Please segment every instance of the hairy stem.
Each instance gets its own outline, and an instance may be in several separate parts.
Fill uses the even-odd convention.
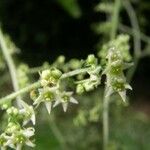
[[[141,41],[140,32],[140,28],[139,26],[137,17],[133,7],[132,6],[130,2],[131,1],[126,1],[128,0],[124,1],[123,2],[123,3],[127,13],[128,13],[129,18],[133,29],[137,31],[138,32],[134,32],[133,37],[134,35],[134,60],[135,64],[133,68],[132,68],[128,71],[127,76],[129,82],[131,81],[136,69],[138,65],[139,59],[140,61],[141,49]]]
[[[123,24],[119,24],[119,30],[133,36],[135,35],[135,33],[135,32],[139,32],[141,33],[136,33],[137,34],[139,34],[142,41],[148,44],[150,44],[150,37],[145,34],[142,32],[138,31],[135,29],[127,26]]]
[[[32,89],[39,88],[41,85],[39,80],[38,82],[36,82],[24,88],[9,95],[0,99],[0,105],[4,104],[6,102],[10,101],[14,99],[18,96],[28,92],[32,90]],[[64,79],[72,76],[76,76],[75,75],[87,72],[90,68],[85,68],[83,69],[79,69],[66,73],[63,74],[60,79]]]
[[[107,82],[106,82],[104,94],[103,101],[103,150],[107,150],[108,149],[109,137],[109,104],[110,96],[107,96],[106,98],[106,93],[108,89],[107,86]],[[116,36],[119,23],[119,15],[121,4],[121,0],[115,0],[115,4],[114,11],[112,17],[112,29],[110,34],[110,38],[111,40],[115,39]]]
[[[112,20],[112,29],[110,35],[112,41],[115,37],[117,33],[118,26],[119,20],[119,13],[121,5],[121,0],[115,0],[114,13],[113,11]]]
[[[15,92],[19,90],[19,85],[18,83],[16,70],[15,65],[10,53],[5,40],[4,35],[2,32],[1,28],[0,27],[0,43],[1,49],[2,51],[8,66],[11,77],[13,88]],[[19,103],[19,97],[17,97],[17,103]]]
[[[103,107],[103,150],[107,150],[108,146],[109,138],[109,101],[110,97],[108,95],[106,98],[107,89],[107,87],[104,92]]]

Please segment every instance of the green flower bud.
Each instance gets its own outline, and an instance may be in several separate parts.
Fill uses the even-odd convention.
[[[9,133],[13,133],[19,130],[20,128],[20,126],[12,122],[11,121],[8,125],[7,130],[6,128],[6,133],[11,134]]]
[[[110,53],[109,54],[110,58],[110,62],[117,61],[119,59],[120,61],[121,57],[120,52],[113,50],[115,49],[110,49]]]
[[[17,143],[22,144],[26,141],[26,140],[25,136],[21,134],[18,134],[16,138],[15,139],[15,143],[19,144]]]
[[[52,76],[56,79],[59,79],[61,77],[62,73],[61,71],[55,68],[51,70],[51,72]]]
[[[86,91],[90,91],[94,89],[94,84],[90,83],[92,82],[87,82],[83,84],[85,85],[84,86]]]
[[[61,55],[57,58],[57,62],[60,64],[64,63],[65,61],[65,57],[62,55]]]
[[[7,108],[7,113],[10,115],[14,115],[14,116],[18,115],[19,112],[17,108],[13,107],[12,107],[8,109]]]
[[[121,60],[119,60],[112,62],[110,65],[110,73],[117,75],[121,73],[122,73],[123,67],[122,69],[123,65]]]
[[[125,81],[121,78],[113,78],[112,81],[112,85],[113,89],[119,92],[125,90]]]
[[[37,90],[32,90],[30,93],[30,98],[33,100],[37,99],[38,95],[39,95]]]
[[[97,63],[97,60],[93,54],[89,55],[88,56],[86,62],[88,65],[93,65]]]
[[[71,69],[76,69],[80,68],[82,63],[80,63],[82,62],[77,59],[73,59],[69,62]]]
[[[51,75],[51,71],[48,69],[43,71],[42,71],[41,75],[41,79],[48,80],[49,79]]]
[[[85,89],[83,85],[82,84],[78,84],[76,88],[76,92],[77,94],[81,94],[85,92]]]
[[[1,107],[3,111],[4,110],[8,109],[11,105],[11,103],[9,102],[4,103]]]

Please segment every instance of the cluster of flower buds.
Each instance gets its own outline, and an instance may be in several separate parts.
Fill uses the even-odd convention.
[[[102,57],[102,63],[107,62],[105,61],[108,53],[108,50],[112,48],[113,47],[114,47],[120,51],[122,56],[122,59],[127,62],[130,62],[131,60],[131,56],[129,52],[130,47],[129,45],[129,41],[130,37],[128,35],[123,34],[119,35],[118,34],[117,38],[103,45],[101,50],[99,51],[98,55],[101,59]]]
[[[28,85],[29,83],[29,79],[27,75],[27,74],[29,70],[29,69],[28,65],[24,64],[23,64],[19,65],[19,67],[17,69],[17,74],[20,88],[22,88]]]
[[[21,101],[22,107],[19,109],[12,106],[13,107],[8,108],[6,112],[7,112],[8,120],[8,124],[5,129],[5,130],[0,136],[0,146],[2,150],[6,150],[8,147],[11,148],[18,150],[21,150],[22,146],[25,145],[32,147],[34,147],[34,143],[31,140],[31,138],[34,134],[34,128],[32,127],[25,127],[26,124],[31,120],[34,125],[35,123],[35,116],[34,111],[32,106],[30,106],[23,101]]]
[[[100,75],[101,67],[97,65],[97,58],[93,55],[89,55],[86,60],[85,62],[85,66],[90,68],[87,72],[89,76],[87,79],[84,79],[76,82],[77,84],[76,92],[79,94],[81,94],[86,91],[90,91],[92,90],[100,84],[100,78],[101,80]]]
[[[63,91],[61,90],[60,85],[62,73],[61,71],[55,68],[53,68],[45,70],[40,73],[41,79],[41,85],[42,87],[37,90],[39,91],[32,91],[30,95],[34,102],[33,104],[37,106],[41,103],[43,102],[45,105],[47,110],[50,115],[51,109],[52,107],[56,107],[58,104],[62,104],[63,108],[64,111],[66,112],[68,105],[69,102],[77,104],[78,103],[74,97],[73,99],[73,92],[69,92]]]
[[[106,81],[107,87],[107,92],[106,96],[108,96],[117,91],[122,98],[124,102],[126,99],[126,89],[131,89],[130,85],[127,83],[124,75],[124,71],[123,73],[125,62],[124,64],[123,58],[120,51],[115,48],[110,48],[112,49],[109,49],[107,57],[108,60],[106,68],[104,72],[105,75],[106,73],[107,79],[107,83]]]

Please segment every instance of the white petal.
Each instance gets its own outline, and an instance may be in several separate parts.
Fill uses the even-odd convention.
[[[16,150],[21,150],[22,148],[22,144],[18,144],[16,148]]]
[[[45,105],[47,110],[50,115],[51,111],[52,102],[45,102]]]
[[[22,100],[20,100],[20,104],[24,107],[22,108],[29,109],[29,105],[25,102]]]
[[[37,99],[34,101],[33,105],[37,105],[38,106],[43,100],[43,96],[41,95],[39,95]]]
[[[75,98],[71,97],[70,100],[71,103],[78,104],[78,102]]]
[[[68,104],[69,103],[66,102],[62,103],[62,106],[65,113],[67,110]]]
[[[55,107],[61,103],[61,101],[60,100],[56,100],[53,106],[54,107]]]
[[[106,97],[108,97],[113,94],[114,91],[110,86],[106,92],[105,98]]]
[[[121,91],[123,92],[119,92],[119,94],[124,102],[126,102],[126,91]]]
[[[35,131],[34,128],[27,128],[27,129],[23,131],[23,134],[24,136],[29,138],[29,137],[33,136]]]
[[[29,140],[27,140],[26,142],[26,146],[27,145],[31,147],[35,147],[35,144]]]
[[[32,114],[31,119],[31,120],[33,124],[34,126],[36,121],[35,115],[36,114]]]
[[[126,83],[125,88],[128,89],[132,90],[132,88],[128,83],[127,85]]]

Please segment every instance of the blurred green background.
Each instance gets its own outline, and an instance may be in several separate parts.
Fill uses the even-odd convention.
[[[98,50],[96,45],[103,40],[103,35],[96,32],[93,28],[94,24],[103,22],[107,19],[107,15],[100,12],[96,12],[94,8],[102,1],[98,0],[25,0],[0,0],[0,22],[5,32],[8,33],[17,46],[21,49],[21,52],[14,56],[18,61],[22,61],[32,67],[42,65],[43,61],[53,62],[57,56],[62,54],[66,56],[67,60],[71,58],[85,58],[88,54],[92,53],[96,54]],[[98,89],[83,96],[78,97],[80,103],[79,106],[70,107],[68,112],[64,114],[62,110],[58,108],[49,116],[43,107],[38,114],[36,128],[36,150],[97,150],[101,149],[102,141],[102,103],[101,94]],[[150,102],[150,61],[149,56],[141,60],[135,74],[131,84],[133,88],[133,91],[129,93],[130,101],[130,105],[127,107],[122,106],[119,101],[116,102],[111,105],[110,116],[110,150],[150,150]],[[150,35],[149,25],[150,21],[149,17],[150,11],[150,0],[133,0],[133,6],[137,15],[141,31],[146,35]],[[121,12],[120,19],[123,24],[127,26],[131,26],[126,13],[123,9]],[[7,95],[5,94],[11,92],[10,81],[4,85],[5,87],[0,87],[1,92],[0,96]],[[133,39],[131,36],[131,52],[132,54]],[[145,43],[142,43],[142,47],[144,47]]]

